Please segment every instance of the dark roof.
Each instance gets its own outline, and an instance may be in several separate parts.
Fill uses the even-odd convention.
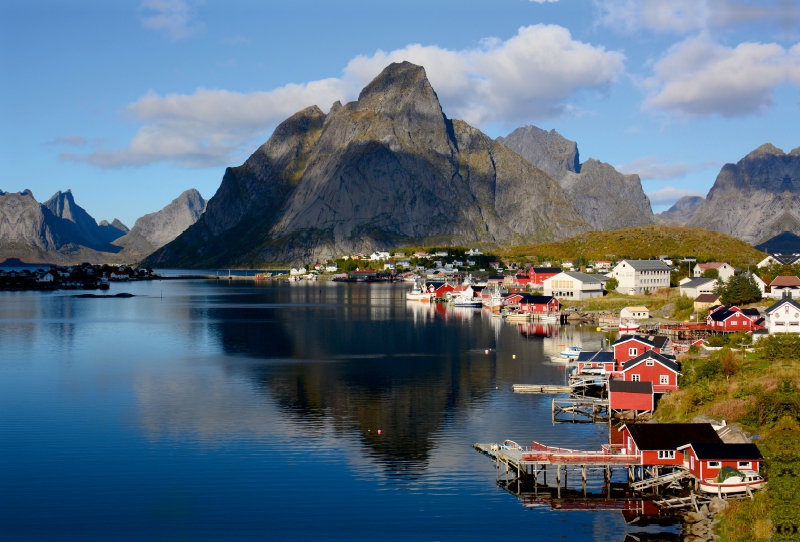
[[[530,269],[535,273],[539,274],[544,273],[553,273],[557,274],[563,271],[561,270],[563,269],[556,267],[534,267]]]
[[[630,424],[622,427],[627,427],[636,445],[639,450],[675,450],[679,447],[690,443],[695,444],[724,444],[710,423],[687,424],[671,423],[669,424]]]
[[[651,338],[651,342],[652,342],[655,348],[662,349],[669,341],[669,337],[660,335],[656,335]]]
[[[570,277],[580,281],[584,283],[591,284],[601,283],[605,281],[598,277],[603,277],[603,279],[608,279],[603,275],[590,275],[585,273],[577,272],[564,272],[564,274]]]
[[[800,254],[783,254],[778,253],[771,255],[775,260],[784,265],[792,265],[796,263],[800,258]]]
[[[699,443],[692,442],[691,445],[698,459],[703,460],[761,460],[763,458],[758,448],[755,444],[741,443],[726,444],[728,443],[719,444]]]
[[[504,276],[502,275],[493,275],[488,277],[488,280],[504,280]]]
[[[579,362],[587,362],[589,361],[602,363],[607,362],[614,362],[614,353],[612,352],[601,351],[599,352],[583,351],[579,353],[577,360]]]
[[[768,308],[765,312],[765,314],[770,314],[779,308],[785,303],[788,303],[800,311],[800,304],[799,304],[791,298],[783,298],[778,301]]]
[[[719,294],[715,294],[701,294],[697,296],[694,300],[695,302],[704,303],[713,303],[719,300],[720,296]]]
[[[643,337],[634,335],[621,335],[619,339],[613,343],[613,346],[626,342],[630,340],[636,340],[643,343],[651,346],[655,346],[653,342]]]
[[[645,394],[652,395],[653,393],[653,387],[652,382],[647,381],[637,382],[627,381],[620,379],[611,379],[609,382],[609,392],[613,393],[616,392],[621,392]]]
[[[715,321],[723,321],[732,316],[736,314],[739,311],[731,311],[726,308],[721,309],[710,314],[709,315],[710,318]]]
[[[760,316],[760,313],[757,308],[748,308],[744,309],[741,309],[741,312],[746,315],[751,316]]]
[[[535,296],[531,294],[523,294],[523,298],[527,303],[540,304],[547,304],[555,298],[552,296]]]
[[[716,279],[698,277],[700,278],[693,278],[685,282],[678,287],[682,288],[695,288],[709,282],[710,282]]]
[[[623,370],[624,372],[644,361],[651,359],[660,363],[661,364],[677,373],[680,373],[680,365],[676,362],[663,355],[660,354],[653,351],[649,351],[624,363]]]

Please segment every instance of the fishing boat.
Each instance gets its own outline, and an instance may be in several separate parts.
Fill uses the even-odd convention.
[[[456,307],[475,307],[480,308],[482,305],[482,299],[473,297],[471,289],[468,293],[459,293],[451,296],[451,299]]]
[[[558,315],[544,313],[546,314],[542,314],[538,315],[538,320],[542,322],[555,322],[559,319]]]
[[[578,346],[571,346],[566,349],[559,354],[564,358],[569,359],[577,359],[579,355],[582,351],[582,348]]]
[[[420,285],[418,280],[414,280],[414,285],[411,291],[406,293],[406,301],[415,301],[430,302],[433,294],[432,293],[422,289]]]
[[[767,481],[758,473],[752,470],[739,470],[729,467],[723,467],[715,478],[705,479],[698,482],[698,489],[703,492],[718,495],[739,494],[763,488]]]
[[[523,323],[528,321],[530,317],[529,313],[513,312],[506,315],[506,321],[509,322],[519,323]]]
[[[635,331],[639,329],[639,324],[636,320],[628,318],[630,319],[620,319],[618,327],[619,331],[624,332],[628,332]]]

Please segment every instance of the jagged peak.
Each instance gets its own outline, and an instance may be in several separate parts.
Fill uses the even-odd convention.
[[[783,150],[776,147],[772,144],[768,142],[760,146],[745,156],[743,160],[751,159],[756,158],[767,155],[784,156],[785,154]]]
[[[790,151],[789,155],[794,156],[800,156],[800,146]]]
[[[425,109],[424,102],[435,104],[435,108],[441,113],[441,108],[438,98],[427,77],[424,67],[404,61],[400,63],[393,63],[389,65],[365,87],[363,88],[355,105],[358,110],[368,109],[378,112],[393,112],[402,109],[404,104],[412,101],[417,110]]]

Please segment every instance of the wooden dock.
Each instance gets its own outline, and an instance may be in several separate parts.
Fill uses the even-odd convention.
[[[563,394],[572,392],[572,387],[560,385],[541,384],[515,384],[511,386],[514,393],[543,394]]]
[[[564,398],[553,398],[551,407],[552,408],[552,423],[563,422],[577,423],[581,422],[598,423],[608,423],[610,414],[608,399],[578,396],[571,396]]]

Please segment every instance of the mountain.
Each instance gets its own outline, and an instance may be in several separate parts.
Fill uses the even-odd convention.
[[[682,226],[686,224],[693,216],[696,210],[706,199],[698,196],[683,196],[671,207],[666,211],[655,215],[656,223]]]
[[[159,211],[147,214],[139,218],[127,235],[113,243],[140,254],[144,257],[173,240],[190,226],[196,222],[206,209],[206,201],[196,189],[189,189],[181,194],[169,204]]]
[[[800,146],[787,154],[767,142],[750,153],[735,164],[727,164],[723,166],[705,200],[697,209],[687,226],[716,230],[738,238],[752,244],[761,243],[785,231],[800,233]]]
[[[515,129],[509,136],[496,138],[501,142],[559,182],[571,198],[577,211],[596,230],[617,229],[654,223],[654,218],[648,197],[643,192],[639,175],[624,175],[610,165],[591,158],[584,163],[580,164],[577,143],[563,137],[554,130],[548,132],[532,125]]]
[[[262,265],[266,262],[305,262],[406,244],[481,243],[496,245],[563,238],[588,229],[563,189],[545,173],[503,145],[462,121],[447,119],[422,67],[404,61],[390,65],[362,90],[357,101],[342,105],[337,102],[326,115],[316,105],[302,110],[281,123],[270,138],[241,166],[227,169],[218,192],[209,200],[205,214],[181,235],[148,258],[149,265],[185,266]]]
[[[776,236],[760,244],[755,246],[756,249],[769,254],[796,254],[800,253],[800,236],[788,231],[784,231]]]
[[[192,189],[185,192],[159,212],[146,215],[137,221],[132,231],[119,220],[97,222],[75,202],[72,191],[58,192],[44,203],[38,203],[29,189],[18,193],[7,193],[0,190],[0,261],[16,258],[32,263],[54,262],[64,264],[88,261],[95,263],[131,263],[139,261],[170,240],[196,221],[205,208],[205,202],[198,192]]]

